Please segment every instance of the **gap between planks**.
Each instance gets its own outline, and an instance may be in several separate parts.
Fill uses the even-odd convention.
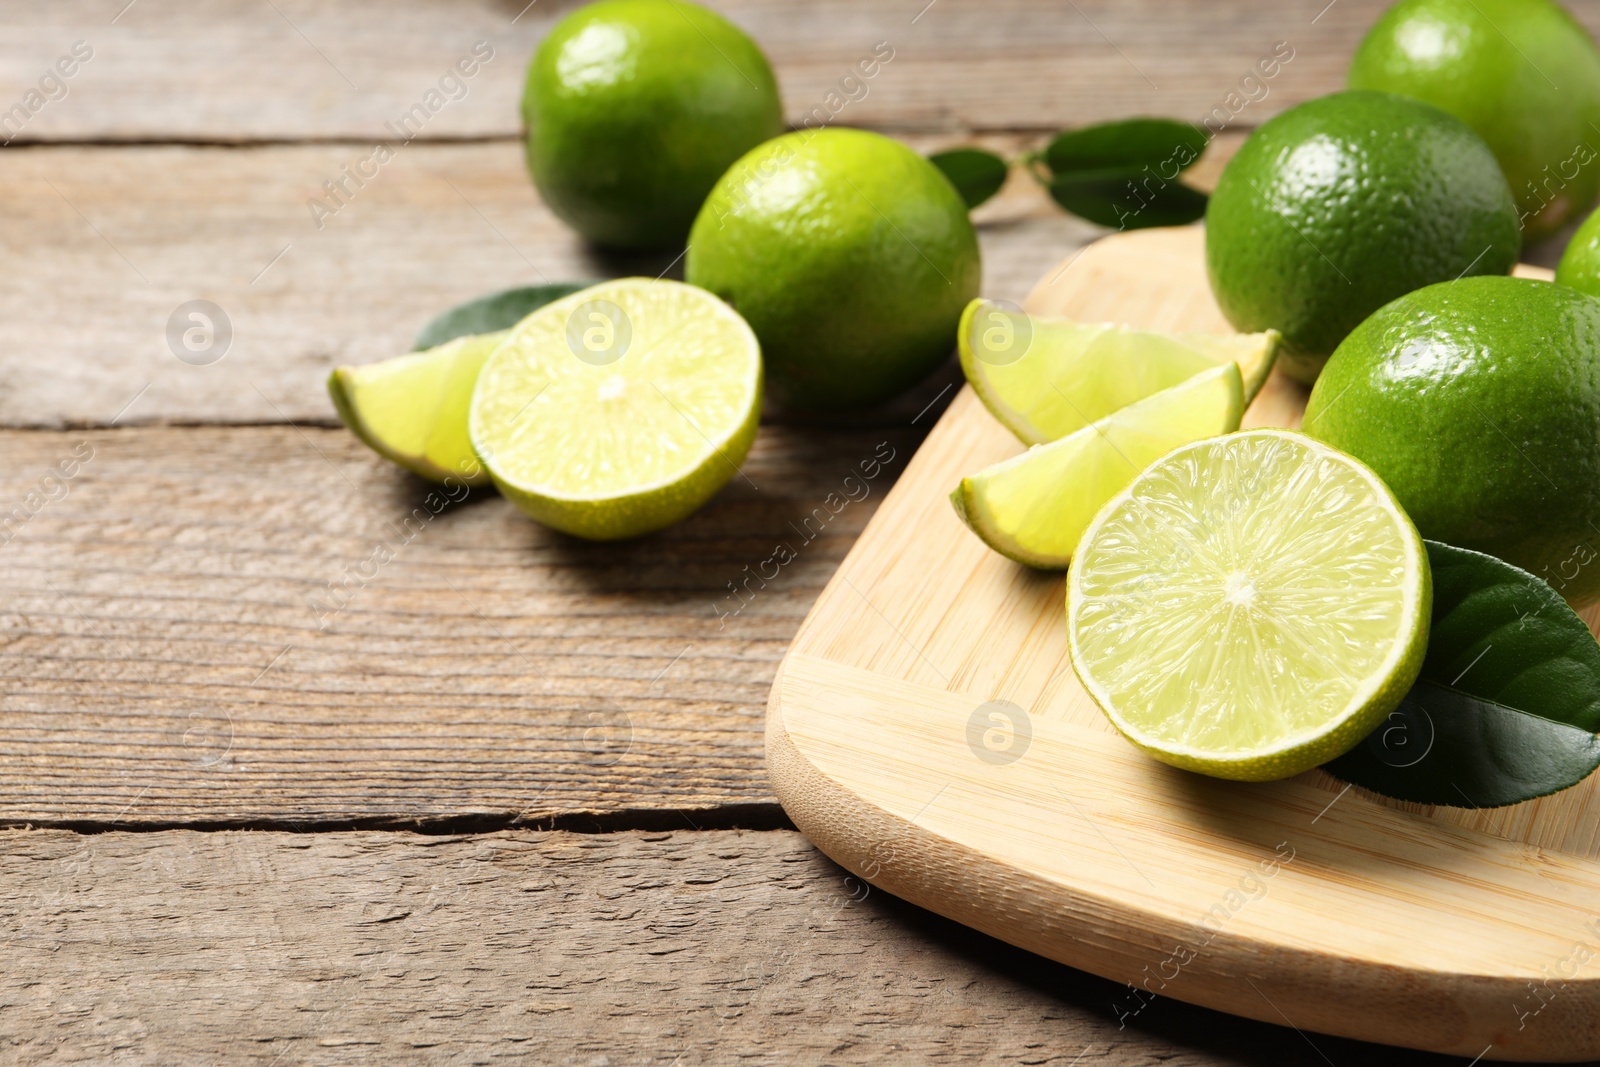
[[[160,833],[181,831],[209,833],[250,832],[305,834],[385,832],[432,837],[467,837],[508,832],[551,833],[560,832],[587,835],[627,833],[700,832],[729,831],[752,832],[796,831],[793,823],[778,803],[727,803],[707,808],[636,808],[590,812],[567,812],[545,817],[525,819],[503,813],[408,818],[388,816],[361,818],[296,820],[282,817],[244,820],[189,818],[164,821],[77,820],[37,821],[0,820],[0,830],[55,830],[90,836],[111,833]]]

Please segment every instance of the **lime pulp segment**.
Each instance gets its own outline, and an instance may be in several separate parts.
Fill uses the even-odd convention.
[[[701,289],[666,280],[626,279],[596,285],[539,309],[519,323],[482,369],[471,405],[470,431],[474,446],[502,492],[539,521],[582,537],[606,539],[635,536],[686,518],[736,473],[755,435],[761,398],[761,361],[756,339],[742,318],[718,298]]]
[[[1152,395],[1050,444],[1040,445],[963,480],[951,497],[959,515],[988,545],[1009,558],[1034,567],[1059,569],[1068,566],[1082,533],[1099,508],[1149,464],[1181,445],[1238,429],[1244,406],[1239,367],[1230,362],[1214,367],[1172,387]]]
[[[1225,362],[1239,363],[1247,406],[1268,376],[1278,351],[1279,335],[1274,331],[1248,335],[1192,333],[1168,334],[1026,314],[980,298],[967,305],[958,330],[958,345],[963,371],[985,406],[1026,444],[1054,441],[1145,397]]]
[[[329,376],[328,389],[340,418],[364,443],[395,463],[423,477],[442,482],[453,478],[470,485],[488,484],[489,478],[474,455],[467,432],[467,417],[471,394],[483,363],[506,335],[502,332],[462,337],[428,350],[364,365],[339,367]]]
[[[1341,754],[1360,741],[1405,696],[1423,662],[1431,603],[1431,577],[1420,536],[1383,483],[1360,462],[1295,432],[1257,429],[1190,445],[1155,463],[1104,508],[1086,531],[1068,578],[1067,604],[1071,660],[1085,687],[1119,731],[1159,760],[1220,777],[1264,781],[1291,776]]]

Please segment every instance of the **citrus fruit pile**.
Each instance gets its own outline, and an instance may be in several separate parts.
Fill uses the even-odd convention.
[[[1559,142],[1584,141],[1600,95],[1600,52],[1554,4],[1407,2],[1396,5],[1362,45],[1346,91],[1304,103],[1261,125],[1227,165],[1206,211],[1206,263],[1215,301],[1241,336],[1208,338],[1035,318],[978,301],[964,315],[957,342],[972,390],[1028,450],[962,480],[951,495],[958,517],[992,549],[1031,567],[1066,569],[1067,639],[1074,672],[1114,728],[1158,760],[1213,776],[1264,782],[1326,764],[1358,784],[1430,803],[1500,805],[1564,789],[1594,769],[1595,760],[1556,758],[1587,745],[1600,691],[1583,669],[1600,651],[1570,608],[1600,597],[1600,298],[1600,213],[1580,230],[1552,283],[1510,277],[1525,232],[1545,232],[1593,200],[1600,178],[1567,179],[1564,196],[1533,204],[1519,186]],[[1286,375],[1313,385],[1303,431],[1237,428],[1274,355]],[[1442,708],[1427,750],[1401,760],[1368,742],[1405,701]],[[1571,75],[1568,99],[1530,88],[1534,69],[1517,42]],[[1434,647],[1434,558],[1451,563],[1439,646]],[[1465,690],[1458,683],[1496,645],[1503,651]],[[1518,599],[1553,617],[1529,629]],[[1508,23],[1498,40],[1484,28],[1499,15]]]
[[[1238,329],[1283,332],[1282,369],[1313,387],[1303,420],[1306,437],[1258,430],[1183,446],[1152,463],[1094,517],[1072,554],[1067,613],[1074,668],[1115,728],[1166,762],[1226,777],[1275,778],[1328,761],[1361,783],[1414,799],[1442,780],[1458,794],[1427,795],[1431,803],[1504,804],[1566,787],[1588,773],[1532,775],[1512,786],[1472,768],[1555,767],[1554,723],[1580,722],[1600,694],[1575,680],[1595,644],[1555,595],[1579,606],[1600,598],[1600,303],[1600,224],[1591,218],[1564,255],[1555,283],[1508,278],[1524,236],[1543,237],[1592,203],[1600,186],[1592,135],[1600,135],[1600,51],[1568,14],[1549,0],[1403,0],[1368,33],[1350,69],[1350,91],[1307,102],[1262,125],[1228,165],[1207,208],[1207,267],[1218,306]],[[1457,762],[1396,778],[1393,759],[1342,758],[1405,698],[1426,662],[1475,664],[1498,642],[1502,664],[1484,670],[1545,679],[1460,691],[1461,669],[1425,683],[1435,707],[1451,707],[1434,759]],[[1439,650],[1429,648],[1430,556],[1451,560],[1487,583],[1473,598],[1454,579]],[[1524,595],[1563,617],[1561,638],[1509,633],[1482,623]],[[1479,632],[1482,646],[1469,661],[1450,643]],[[1484,787],[1470,796],[1457,783],[1475,777]]]
[[[950,355],[957,317],[978,290],[981,269],[977,238],[961,195],[935,164],[887,136],[844,128],[806,128],[785,135],[781,102],[771,68],[755,42],[721,16],[686,0],[600,0],[566,15],[540,44],[529,68],[523,102],[528,167],[541,197],[551,210],[589,240],[612,249],[670,249],[682,247],[685,280],[719,295],[747,320],[762,345],[769,395],[787,407],[830,410],[876,405],[922,380]]]
[[[979,300],[967,309],[959,339],[962,364],[976,393],[993,415],[1031,447],[1019,455],[963,479],[950,496],[959,518],[989,546],[1010,559],[1038,568],[1067,568],[1068,633],[1074,670],[1115,727],[1147,752],[1174,765],[1221,777],[1261,780],[1290,776],[1343,754],[1393,711],[1416,677],[1427,642],[1430,596],[1428,561],[1415,528],[1379,478],[1360,462],[1297,433],[1265,430],[1237,433],[1244,409],[1271,370],[1280,344],[1275,330],[1256,335],[1167,334],[1027,315]]]
[[[376,452],[426,479],[494,487],[531,517],[563,532],[598,541],[635,537],[685,519],[737,475],[758,430],[763,396],[794,407],[847,408],[880,403],[920,381],[950,356],[961,310],[977,293],[981,270],[977,238],[960,193],[933,163],[888,137],[853,129],[808,129],[783,136],[782,106],[770,65],[755,43],[725,18],[686,0],[599,0],[562,17],[532,56],[522,101],[528,168],[545,205],[587,239],[608,249],[669,249],[690,240],[680,259],[690,283],[634,278],[584,286],[561,284],[511,289],[461,305],[428,324],[416,354],[335,371],[327,384],[340,419]]]
[[[1563,11],[1550,4],[1406,0],[1369,34],[1351,70],[1351,90],[1300,104],[1259,127],[1225,169],[1206,211],[1206,265],[1215,299],[1240,336],[1161,335],[1107,325],[1045,320],[974,301],[958,330],[962,365],[977,396],[1029,449],[962,480],[951,495],[958,517],[997,553],[1036,568],[1066,569],[1067,633],[1073,669],[1111,724],[1137,746],[1166,763],[1224,778],[1268,781],[1329,763],[1361,784],[1436,803],[1505,804],[1566,787],[1594,769],[1591,759],[1552,772],[1600,696],[1579,665],[1598,658],[1593,640],[1567,606],[1600,600],[1600,302],[1600,213],[1580,229],[1552,283],[1510,277],[1525,232],[1544,233],[1595,199],[1600,169],[1536,204],[1528,177],[1560,143],[1584,142],[1600,112],[1600,52]],[[1396,761],[1352,754],[1415,690],[1456,713],[1439,724],[1439,759],[1457,762],[1396,778]],[[1303,428],[1240,430],[1242,411],[1274,362],[1287,376],[1312,385]],[[1432,558],[1449,560],[1453,569],[1440,648],[1429,647],[1434,618]],[[1548,56],[1573,87],[1560,98],[1539,87],[1526,53]],[[1551,632],[1525,636],[1521,596],[1554,618]],[[1507,646],[1481,682],[1457,683],[1494,645]],[[1423,679],[1428,662],[1451,664],[1450,674]]]
[[[427,479],[476,485],[492,483],[522,510],[547,526],[596,541],[639,536],[687,518],[738,473],[758,428],[762,391],[760,348],[747,323],[706,290],[667,280],[632,278],[598,284],[540,307],[507,331],[458,339],[421,353],[334,372],[328,385],[342,419],[374,450]]]
[[[967,205],[975,193],[899,142],[858,129],[783,130],[773,71],[755,43],[723,18],[684,0],[600,0],[563,17],[534,54],[523,99],[528,169],[547,206],[589,240],[609,248],[682,250],[685,282],[644,278],[514,289],[466,304],[430,324],[416,354],[335,372],[328,384],[338,414],[372,449],[424,478],[492,486],[538,522],[593,541],[635,537],[687,518],[737,475],[758,430],[764,394],[786,406],[827,409],[877,405],[924,379],[955,350],[975,396],[1026,449],[960,480],[950,495],[958,519],[1000,555],[1035,568],[1065,570],[1067,636],[1074,671],[1115,728],[1157,759],[1208,775],[1251,780],[1282,778],[1328,762],[1362,776],[1356,745],[1425,685],[1467,709],[1440,748],[1483,769],[1483,803],[1505,803],[1566,787],[1600,760],[1541,761],[1536,737],[1592,742],[1600,695],[1600,654],[1568,608],[1600,597],[1600,215],[1579,230],[1553,283],[1510,278],[1525,235],[1542,236],[1588,207],[1600,188],[1600,151],[1578,159],[1600,127],[1600,50],[1563,10],[1548,0],[1402,0],[1366,36],[1350,69],[1350,89],[1295,106],[1260,126],[1227,166],[1205,208],[1207,273],[1218,306],[1239,334],[1167,333],[1032,315],[978,296],[982,260]],[[1485,630],[1581,708],[1487,666],[1469,691],[1428,674],[1465,661],[1470,648],[1434,644],[1433,560],[1442,561],[1446,642]],[[1301,432],[1239,427],[1274,369],[1312,387]],[[1510,636],[1496,614],[1529,590],[1554,629],[1544,639]],[[1152,121],[1099,128],[1092,141],[1142,136],[1181,125]],[[999,160],[982,181],[991,194],[1006,178]],[[1402,793],[1444,803],[1412,780]]]

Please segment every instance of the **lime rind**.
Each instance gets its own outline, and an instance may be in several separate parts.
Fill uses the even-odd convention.
[[[705,290],[672,281],[640,278],[604,282],[542,307],[520,322],[485,364],[473,396],[469,428],[472,443],[499,490],[534,520],[592,541],[637,537],[688,517],[737,474],[759,427],[762,384],[760,349],[752,330],[732,308]]]
[[[1251,334],[1219,334],[1196,332],[1185,332],[1172,335],[1173,339],[1181,345],[1203,353],[1216,362],[1235,362],[1239,367],[1242,379],[1244,402],[1247,408],[1265,384],[1275,364],[1281,344],[1281,334],[1276,330],[1270,329],[1261,333]]]
[[[490,478],[475,456],[467,434],[467,409],[480,367],[505,336],[504,332],[462,337],[427,350],[369,364],[337,367],[327,381],[330,397],[342,422],[366,445],[389,460],[419,476],[437,482],[456,480],[469,485],[488,485]]]
[[[1193,333],[1170,334],[1028,314],[1008,309],[992,301],[980,299],[967,304],[958,327],[959,356],[965,376],[989,411],[1026,444],[1041,444],[1060,439],[1105,416],[1227,361],[1239,363],[1247,406],[1265,382],[1276,359],[1281,338],[1275,330],[1249,335]]]
[[[1033,448],[964,479],[950,497],[960,518],[991,548],[1010,559],[1042,570],[1067,568],[1082,531],[1102,503],[1112,497],[1150,463],[1175,448],[1196,440],[1237,430],[1244,410],[1241,374],[1230,361],[1133,404],[1059,440]]]
[[[1176,449],[1107,502],[1085,531],[1067,582],[1069,645],[1074,671],[1115,728],[1137,746],[1163,762],[1216,777],[1258,781],[1290,777],[1349,751],[1398,705],[1419,673],[1426,649],[1432,594],[1426,551],[1416,529],[1384,483],[1359,461],[1291,430],[1252,430]]]

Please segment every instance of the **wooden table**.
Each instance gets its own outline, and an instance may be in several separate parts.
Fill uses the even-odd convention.
[[[1425,1059],[1158,1001],[1120,1027],[1112,1007],[1123,987],[1046,962],[881,895],[821,856],[793,831],[768,790],[762,760],[762,713],[773,670],[798,622],[950,395],[951,372],[889,408],[844,420],[769,419],[742,478],[680,528],[624,546],[590,546],[541,530],[489,493],[405,529],[427,487],[374,457],[336,424],[322,384],[331,365],[398,354],[430,313],[507,285],[663,270],[672,257],[601,258],[541,209],[523,172],[515,102],[532,46],[569,4],[554,1],[62,0],[0,10],[0,108],[10,149],[0,156],[0,696],[0,1061],[20,1063],[623,1063],[919,1061],[1070,1064],[1383,1063]],[[1333,89],[1380,0],[1206,3],[988,0],[741,0],[720,5],[769,50],[794,120],[819,104],[879,41],[895,56],[833,120],[892,132],[922,150],[975,141],[1014,152],[1059,128],[1124,115],[1238,112],[1198,173],[1207,182],[1246,129],[1288,105]],[[978,215],[989,295],[1019,300],[1041,270],[1104,232],[1062,214],[1020,175]],[[846,508],[753,600],[729,592],[864,456],[894,454],[868,498]],[[369,181],[327,193],[480,40],[494,55]],[[167,340],[174,309],[197,298],[222,307],[233,335],[220,360],[181,362]],[[1295,53],[1270,82],[1240,83],[1282,41]],[[78,45],[72,77],[40,82]]]

